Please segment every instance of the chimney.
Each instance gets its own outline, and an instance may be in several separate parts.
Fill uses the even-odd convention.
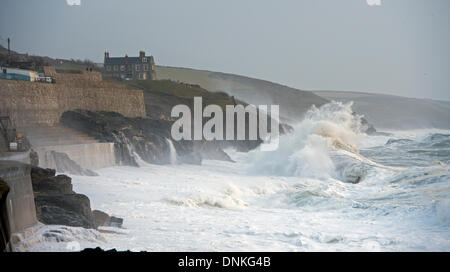
[[[139,57],[145,57],[145,52],[144,51],[140,51],[139,53]]]
[[[104,54],[104,58],[105,60],[109,59],[109,52],[105,52]]]
[[[8,51],[7,64],[11,63],[10,62],[10,54],[11,56],[10,51],[10,38],[7,39],[8,47]]]

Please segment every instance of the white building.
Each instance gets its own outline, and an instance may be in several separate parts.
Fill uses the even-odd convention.
[[[36,81],[39,77],[38,73],[34,71],[15,68],[5,67],[0,67],[0,79],[10,79],[17,80],[32,81]]]

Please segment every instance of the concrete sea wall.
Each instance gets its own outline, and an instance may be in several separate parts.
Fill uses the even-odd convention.
[[[110,167],[115,165],[116,161],[114,147],[114,143],[91,143],[87,144],[67,145],[46,146],[34,148],[39,157],[39,167],[45,168],[58,169],[57,162],[54,161],[54,157],[51,155],[51,151],[54,151],[66,154],[80,166],[86,169],[94,170],[106,167]]]
[[[31,172],[31,165],[13,161],[0,161],[0,178],[6,182],[9,187],[9,192],[6,199],[6,207],[8,219],[7,220],[9,224],[9,233],[14,233],[22,231],[37,224],[36,210],[30,172]]]

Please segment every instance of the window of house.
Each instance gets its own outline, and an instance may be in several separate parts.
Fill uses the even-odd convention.
[[[111,71],[111,66],[109,65],[107,65],[106,68],[107,71]]]
[[[121,71],[125,71],[125,65],[121,65],[120,68]]]
[[[147,62],[147,58],[145,57],[143,57],[142,60],[142,62]]]
[[[136,64],[135,67],[136,71],[139,71],[140,69],[140,65]]]
[[[143,65],[143,70],[146,71],[148,71],[148,65],[146,64]]]
[[[114,65],[114,71],[118,71],[118,65]]]

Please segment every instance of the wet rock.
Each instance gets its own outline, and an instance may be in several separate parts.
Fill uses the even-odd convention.
[[[59,175],[55,176],[55,169],[45,169],[37,167],[32,167],[31,172],[31,178],[35,200],[37,217],[39,221],[45,224],[56,225],[63,225],[88,228],[96,228],[100,226],[112,226],[114,221],[114,226],[122,226],[123,222],[122,218],[111,217],[107,214],[101,211],[97,210],[92,211],[90,205],[90,201],[88,197],[82,194],[78,194],[73,191],[73,187],[71,182],[71,178],[65,175]]]
[[[109,226],[110,224],[110,216],[106,213],[99,210],[95,210],[93,211],[92,212],[93,216],[94,224],[96,228],[100,226]]]
[[[112,253],[116,253],[118,251],[115,248],[107,250],[105,250],[99,247],[95,247],[97,248],[86,248],[81,251],[81,253],[90,253],[88,254],[103,253],[108,252]]]
[[[37,216],[39,221],[45,224],[64,225],[72,226],[76,227],[93,228],[95,227],[90,206],[90,201],[87,196],[80,194],[58,194],[46,195],[40,194],[35,197],[35,201],[37,210]]]
[[[93,214],[94,224],[96,228],[97,228],[101,226],[105,226],[118,227],[118,228],[122,227],[123,223],[123,219],[118,217],[112,216],[110,216],[106,213],[102,211],[99,210],[95,210],[91,213]]]
[[[39,221],[45,224],[52,224],[91,228],[95,228],[92,212],[90,206],[90,201],[88,197],[84,195],[75,193],[71,182],[71,178],[65,175],[59,175],[55,176],[55,170],[51,169],[45,169],[37,167],[32,167],[31,174],[32,185],[35,198],[36,210],[37,217]]]
[[[110,218],[110,226],[114,227],[118,227],[118,228],[122,227],[123,223],[123,219],[118,217],[112,216]]]
[[[141,159],[149,163],[164,164],[170,162],[167,152],[167,146],[166,139],[170,138],[170,134],[171,122],[164,120],[158,120],[147,118],[128,118],[118,113],[112,112],[94,112],[82,110],[68,111],[63,114],[61,118],[61,122],[68,126],[85,133],[103,142],[113,142],[115,147],[116,159],[117,164],[124,165],[138,166],[137,160]],[[180,153],[184,153],[184,148],[177,149]]]
[[[67,176],[63,175],[56,176],[50,177],[45,177],[38,179],[34,178],[32,181],[33,190],[36,195],[43,194],[47,195],[70,194],[74,193],[72,189],[71,179]]]
[[[63,113],[60,121],[65,125],[91,136],[102,142],[113,142],[115,147],[116,161],[117,165],[125,165],[138,166],[138,163],[141,159],[148,163],[161,164],[167,164],[171,163],[170,154],[170,150],[166,140],[171,139],[171,128],[174,121],[163,119],[157,119],[137,117],[138,118],[130,118],[114,112],[95,112],[84,110],[72,110]],[[256,148],[261,144],[261,140],[212,141],[198,141],[183,140],[179,141],[172,141],[178,156],[179,162],[186,163],[201,164],[201,159],[207,159],[232,161],[230,157],[222,150],[226,148],[233,148],[242,152],[247,152]],[[289,125],[280,125],[280,134],[287,133],[293,130]],[[245,131],[249,131],[247,122]],[[200,148],[195,147],[197,144]]]

